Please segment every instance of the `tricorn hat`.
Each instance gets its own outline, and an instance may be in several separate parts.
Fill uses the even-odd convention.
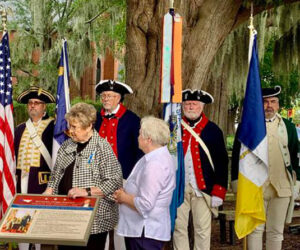
[[[187,89],[182,91],[182,101],[198,101],[202,102],[206,104],[212,103],[214,102],[214,98],[207,92],[202,90],[194,89],[196,90]]]
[[[20,103],[27,104],[30,98],[31,99],[38,99],[46,103],[53,103],[56,101],[53,95],[49,92],[39,87],[35,86],[31,86],[28,90],[23,91],[17,98],[17,101]]]
[[[126,94],[132,94],[133,92],[131,88],[131,87],[124,83],[118,81],[112,80],[101,80],[96,86],[95,88],[96,92],[100,94],[105,91],[111,91],[119,93],[122,97],[123,96]]]
[[[278,85],[275,86],[271,88],[263,88],[262,90],[262,94],[263,98],[272,97],[278,97],[281,91],[281,87]]]

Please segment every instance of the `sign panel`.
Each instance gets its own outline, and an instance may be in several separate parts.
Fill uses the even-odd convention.
[[[61,245],[69,245],[86,246],[88,241],[94,217],[98,207],[99,201],[99,197],[84,197],[71,199],[66,196],[53,196],[16,194],[12,202],[0,224],[0,241],[9,242],[24,242]]]

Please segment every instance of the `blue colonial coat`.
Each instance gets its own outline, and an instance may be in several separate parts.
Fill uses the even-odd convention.
[[[111,145],[113,149],[116,144],[117,152],[117,157],[121,165],[124,180],[129,176],[136,162],[140,159],[143,154],[141,150],[138,147],[138,140],[140,125],[140,118],[136,114],[131,111],[127,109],[121,104],[120,103],[122,109],[125,109],[121,117],[113,117],[108,120],[118,125],[111,127],[114,131],[111,136],[114,138],[107,138],[108,141]],[[103,126],[104,119],[108,119],[104,115],[104,109],[102,112],[98,112],[95,127],[96,131],[100,131],[102,124]],[[106,138],[106,134],[104,135],[100,134],[100,136]]]

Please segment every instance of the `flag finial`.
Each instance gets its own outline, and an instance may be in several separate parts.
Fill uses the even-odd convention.
[[[250,34],[254,31],[253,18],[253,2],[251,2],[251,6],[250,21],[250,25],[248,27],[250,30]]]
[[[11,8],[10,7],[6,7],[2,5],[0,5],[1,18],[2,22],[3,30],[5,33],[7,30],[7,16],[9,15],[13,15],[13,12]]]
[[[6,26],[7,18],[7,14],[6,10],[2,5],[1,15],[3,30],[5,33],[7,30],[7,24]]]
[[[174,0],[170,0],[170,8],[173,9],[174,7]]]

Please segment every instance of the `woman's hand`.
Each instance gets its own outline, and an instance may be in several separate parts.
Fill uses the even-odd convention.
[[[122,204],[120,203],[124,203],[124,198],[126,195],[127,194],[123,188],[119,188],[121,189],[116,190],[113,195],[113,196],[117,203]]]
[[[48,187],[43,193],[43,195],[52,195],[53,193],[53,188]]]
[[[74,199],[78,197],[84,197],[88,196],[88,194],[85,188],[81,188],[75,187],[71,189],[68,192],[68,197]]]
[[[128,194],[122,187],[114,192],[113,196],[117,203],[121,204],[123,203],[130,207],[131,208],[135,210],[136,210],[136,208],[134,202],[134,195]]]

